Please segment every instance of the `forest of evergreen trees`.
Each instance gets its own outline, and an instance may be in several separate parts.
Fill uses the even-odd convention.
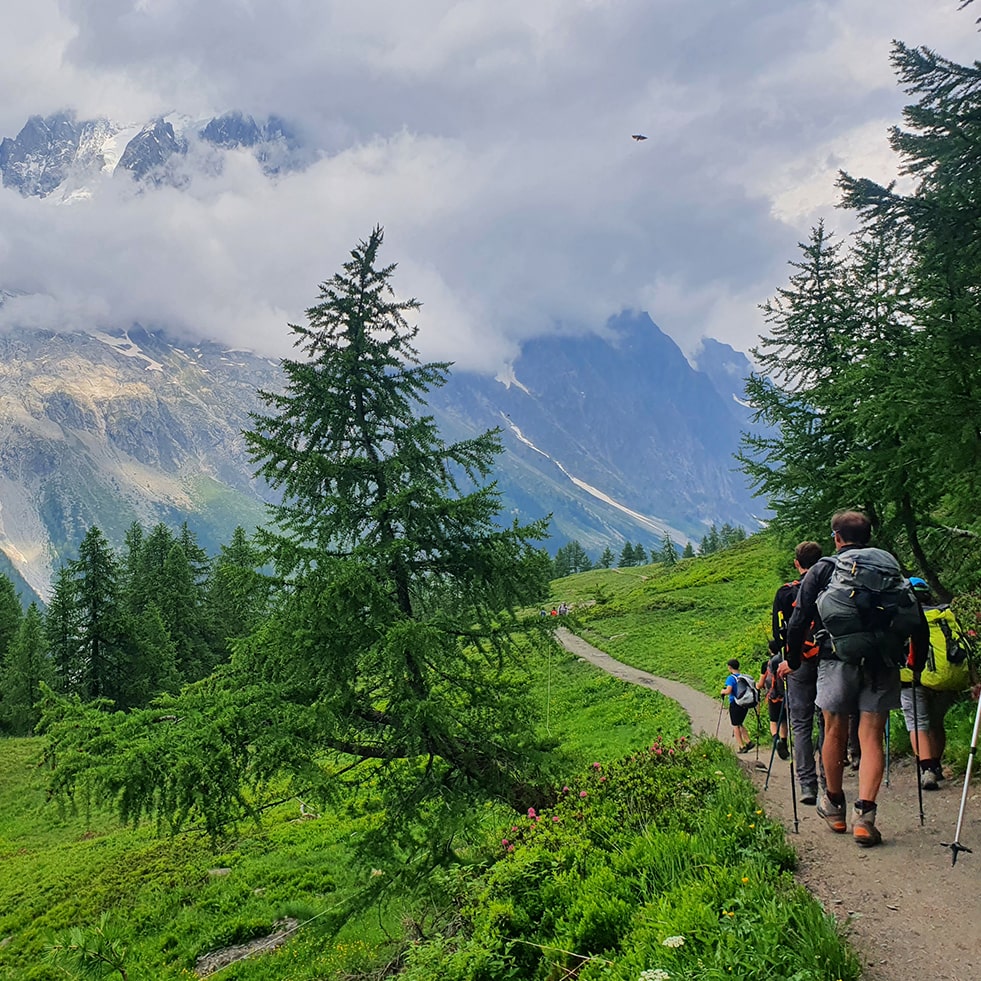
[[[148,530],[134,523],[127,533],[122,552],[117,554],[97,527],[91,528],[79,546],[78,558],[63,565],[55,577],[50,602],[42,612],[34,602],[23,612],[11,580],[0,575],[0,731],[13,735],[28,735],[39,720],[38,689],[42,682],[57,693],[89,702],[106,698],[121,710],[141,707],[161,693],[176,693],[183,685],[203,678],[229,658],[231,642],[248,634],[267,613],[272,581],[260,572],[260,554],[241,527],[215,557],[206,556],[185,524],[176,533],[161,523]]]
[[[575,539],[558,548],[553,561],[552,578],[556,579],[595,568],[630,567],[659,563],[670,565],[676,563],[679,559],[711,554],[746,539],[746,530],[740,526],[734,526],[726,522],[720,528],[713,523],[702,539],[697,550],[689,540],[679,554],[677,546],[668,534],[664,534],[658,543],[651,544],[646,551],[643,543],[624,542],[617,557],[610,546],[606,547],[597,560],[592,560],[581,543]]]

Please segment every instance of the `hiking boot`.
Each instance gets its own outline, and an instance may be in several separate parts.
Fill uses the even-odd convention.
[[[786,739],[779,739],[776,743],[776,750],[777,754],[781,760],[787,760],[790,754]]]
[[[817,814],[825,820],[831,830],[839,835],[846,832],[847,828],[844,803],[839,805],[832,803],[826,793],[817,805]]]
[[[939,790],[938,778],[934,770],[930,769],[921,770],[920,777],[920,785],[923,790]]]
[[[881,834],[875,826],[876,807],[863,813],[856,807],[853,818],[853,837],[858,845],[864,847],[870,847],[878,845],[882,840]]]
[[[802,794],[800,798],[800,803],[807,805],[815,805],[817,802],[818,789],[816,785],[812,785],[808,786],[802,787]]]
[[[751,740],[750,740],[740,748],[737,752],[741,754],[745,754],[751,750],[755,747],[755,743]]]

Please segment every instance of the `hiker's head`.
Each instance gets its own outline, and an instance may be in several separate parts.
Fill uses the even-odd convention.
[[[813,566],[822,556],[822,548],[817,542],[811,541],[803,541],[796,546],[795,553],[795,563],[800,572],[805,572]]]
[[[857,511],[847,510],[836,512],[832,518],[831,526],[836,548],[845,545],[866,545],[871,539],[871,523],[867,516]]]
[[[727,666],[734,671],[738,671],[740,667],[740,663],[737,659],[733,658],[727,662]]]
[[[921,578],[917,577],[910,577],[909,582],[912,589],[917,598],[920,602],[929,604],[933,598],[930,586]]]

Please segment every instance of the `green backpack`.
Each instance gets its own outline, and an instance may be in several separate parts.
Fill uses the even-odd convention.
[[[921,684],[925,687],[940,691],[964,691],[971,686],[971,666],[969,649],[954,615],[948,606],[924,608],[924,614],[929,626],[929,639],[930,645],[926,664],[921,676]],[[908,682],[912,680],[912,671],[905,667],[901,673],[901,680]]]
[[[816,605],[824,627],[830,635],[835,658],[853,664],[867,663],[899,667],[906,662],[909,638],[920,621],[920,606],[893,554],[876,547],[851,548],[822,560],[834,564],[828,586],[817,596]]]

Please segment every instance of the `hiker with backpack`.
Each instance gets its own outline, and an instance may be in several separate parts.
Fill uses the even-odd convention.
[[[939,781],[944,779],[941,762],[946,743],[945,718],[948,711],[962,692],[969,690],[975,679],[968,644],[949,606],[937,603],[927,583],[922,578],[910,577],[909,583],[923,610],[929,629],[929,652],[918,684],[913,685],[913,671],[907,666],[901,670],[901,705],[914,754],[918,761],[920,786],[923,790],[934,791],[939,789]]]
[[[791,671],[800,669],[804,642],[810,630],[822,645],[830,638],[830,656],[818,659],[816,704],[822,711],[826,727],[822,755],[827,785],[816,810],[835,834],[847,832],[846,803],[842,782],[848,739],[849,715],[858,712],[861,753],[858,793],[852,813],[852,837],[863,848],[880,844],[882,837],[876,825],[876,801],[884,773],[883,735],[890,710],[900,707],[900,665],[907,659],[908,643],[912,641],[914,679],[918,679],[927,659],[928,628],[919,604],[892,554],[870,546],[871,522],[861,511],[837,511],[830,523],[836,554],[817,561],[801,581],[797,603],[787,628],[787,661]]]
[[[744,754],[754,748],[755,744],[752,740],[744,724],[748,712],[757,705],[759,698],[754,679],[747,675],[740,673],[740,662],[734,658],[727,662],[730,673],[721,692],[722,696],[728,696],[729,714],[735,740],[740,754]]]
[[[761,674],[756,686],[761,693],[767,707],[772,745],[781,760],[788,760],[789,750],[787,741],[788,731],[787,716],[785,704],[785,684],[778,674],[778,667],[782,660],[782,652],[777,652],[761,664]]]
[[[801,657],[792,669],[786,657],[787,643],[787,628],[796,607],[801,582],[811,568],[822,556],[821,546],[815,541],[802,541],[795,547],[794,565],[800,577],[781,586],[775,594],[772,611],[772,636],[771,649],[779,650],[784,657],[777,671],[787,688],[787,705],[793,736],[794,764],[801,792],[800,802],[806,805],[816,805],[819,788],[818,769],[815,758],[815,748],[820,752],[824,729],[823,715],[818,711],[818,746],[814,742],[815,701],[817,690],[818,661],[822,654],[821,645],[814,637],[813,628],[810,622],[803,638]],[[826,642],[823,654],[830,657],[830,642]]]

